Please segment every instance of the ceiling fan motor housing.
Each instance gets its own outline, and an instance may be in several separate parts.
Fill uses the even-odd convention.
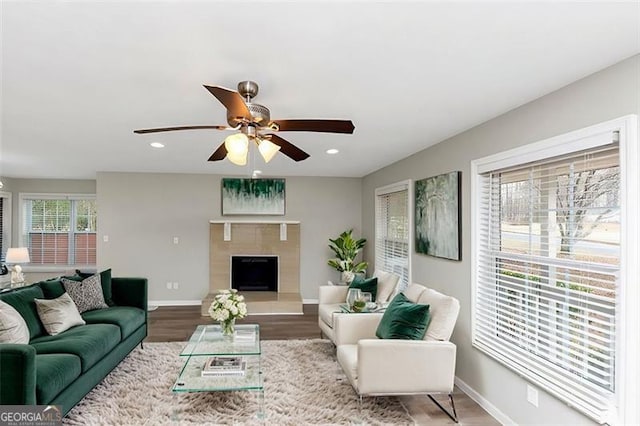
[[[251,114],[252,122],[259,125],[263,126],[267,124],[270,120],[270,113],[269,109],[262,105],[254,103],[246,102],[247,107]],[[227,114],[227,120],[230,126],[235,127],[240,124],[246,123],[246,118],[242,117],[238,117]]]

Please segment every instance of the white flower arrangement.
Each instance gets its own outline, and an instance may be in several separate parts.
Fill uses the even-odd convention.
[[[213,320],[221,322],[229,322],[244,318],[247,314],[247,307],[244,301],[244,296],[238,294],[237,289],[231,289],[229,290],[221,290],[215,297],[209,308],[208,312]]]

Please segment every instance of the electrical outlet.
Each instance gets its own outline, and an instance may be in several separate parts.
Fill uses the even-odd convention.
[[[167,289],[172,289],[172,284],[171,282],[167,282],[166,285]]]
[[[173,288],[174,290],[178,290],[179,288],[179,284],[178,282],[174,282],[173,284]]]
[[[530,385],[527,385],[527,400],[528,402],[536,407],[538,407],[538,390]]]
[[[175,236],[173,238],[173,244],[177,244],[175,245],[179,244],[179,237]]]
[[[103,235],[103,242],[108,242],[109,240],[109,236],[107,235]]]

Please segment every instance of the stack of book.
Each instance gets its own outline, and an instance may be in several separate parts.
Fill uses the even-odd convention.
[[[202,377],[240,376],[244,376],[246,369],[246,361],[240,356],[215,356],[207,358],[201,373]]]

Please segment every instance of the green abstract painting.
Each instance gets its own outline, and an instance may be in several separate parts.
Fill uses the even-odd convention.
[[[222,197],[222,215],[285,215],[285,179],[255,179],[233,178],[223,178],[221,191]]]
[[[446,259],[461,260],[460,239],[460,180],[461,172],[456,171],[420,180],[415,182],[415,242],[416,252]]]

